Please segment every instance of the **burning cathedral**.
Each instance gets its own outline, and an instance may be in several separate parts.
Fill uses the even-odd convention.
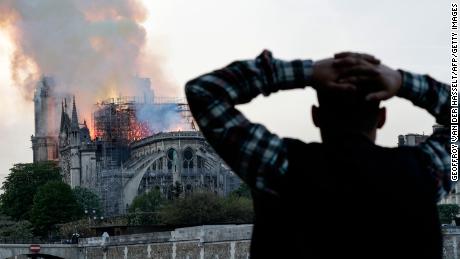
[[[170,198],[179,190],[182,196],[197,191],[209,191],[224,196],[239,187],[240,180],[215,153],[196,127],[185,100],[179,99],[153,98],[153,93],[150,87],[150,80],[145,78],[136,78],[136,82],[144,88],[142,96],[114,98],[98,102],[93,110],[90,126],[86,120],[80,121],[78,114],[78,100],[74,97],[56,94],[56,84],[52,77],[43,77],[37,85],[34,97],[35,117],[35,135],[31,136],[34,162],[51,160],[59,163],[63,180],[73,188],[79,186],[93,190],[100,197],[106,215],[123,215],[136,196],[155,188],[161,191],[164,196]]]

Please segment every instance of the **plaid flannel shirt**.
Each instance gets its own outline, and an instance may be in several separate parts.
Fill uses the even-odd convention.
[[[240,61],[234,62],[222,69],[206,74],[188,82],[185,88],[187,98],[191,111],[204,135],[220,156],[251,188],[276,193],[276,181],[286,173],[289,164],[286,147],[283,139],[267,130],[263,125],[250,122],[235,106],[249,102],[260,94],[267,96],[277,91],[304,87],[310,84],[313,64],[312,60],[303,60],[285,61],[273,58],[271,53],[265,50],[254,60]],[[400,96],[407,98],[419,106],[426,109],[435,116],[440,124],[447,125],[447,118],[448,106],[449,88],[427,76],[420,76],[401,71],[403,75],[404,81]],[[448,144],[449,138],[443,130],[432,135],[420,148],[430,156],[432,162],[433,174],[438,185],[440,195],[450,191],[450,158]]]
[[[399,70],[403,78],[403,84],[397,96],[408,99],[415,105],[425,109],[436,118],[436,122],[444,127],[437,130],[424,142],[417,147],[427,154],[431,163],[429,168],[434,178],[438,192],[436,199],[439,200],[451,191],[452,187],[452,183],[450,173],[451,168],[450,151],[450,127],[446,127],[450,124],[450,86],[437,81],[427,75],[419,75],[410,73],[405,71]]]

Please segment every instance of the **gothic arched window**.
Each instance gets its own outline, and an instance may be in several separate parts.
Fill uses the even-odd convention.
[[[204,168],[204,158],[200,157],[202,156],[197,156],[197,168]]]
[[[173,170],[171,169],[177,170],[176,166],[178,161],[178,154],[176,150],[171,148],[167,151],[167,157],[168,161],[167,162],[167,166],[169,170]]]
[[[162,170],[163,168],[163,158],[159,158],[158,161],[158,170]]]
[[[188,147],[183,151],[183,168],[186,169],[192,169],[193,167],[193,152],[192,148]]]

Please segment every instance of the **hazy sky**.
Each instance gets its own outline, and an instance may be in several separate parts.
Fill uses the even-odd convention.
[[[150,1],[144,0],[150,14],[144,25],[148,34],[148,48],[161,60],[164,72],[181,89],[186,81],[198,75],[223,66],[236,59],[252,59],[265,48],[270,49],[276,57],[285,59],[304,58],[318,59],[328,57],[339,51],[348,50],[372,53],[388,65],[420,73],[427,73],[442,81],[449,80],[450,1],[409,0],[401,1],[392,0],[380,1],[355,0],[343,1],[254,0],[250,1],[236,0],[229,1],[197,0],[193,1],[177,0]],[[19,162],[31,162],[32,157],[30,137],[33,133],[33,103],[23,99],[11,81],[9,69],[12,46],[0,29],[0,179],[6,175],[12,164]],[[301,138],[306,141],[319,141],[319,131],[313,126],[310,116],[310,106],[316,102],[314,90],[308,89],[278,93],[267,98],[258,98],[252,103],[241,107],[251,119],[266,124],[268,128],[282,136]],[[398,134],[415,133],[430,134],[434,119],[424,111],[414,107],[409,102],[395,98],[384,103],[388,110],[387,124],[379,133],[377,143],[387,146],[396,146]]]

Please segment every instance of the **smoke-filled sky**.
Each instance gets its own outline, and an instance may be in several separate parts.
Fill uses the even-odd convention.
[[[157,95],[182,95],[182,87],[188,79],[227,64],[233,60],[253,58],[265,48],[272,50],[276,57],[287,59],[300,58],[320,59],[346,49],[372,53],[391,66],[422,73],[428,73],[443,81],[449,80],[450,1],[413,0],[399,1],[395,0],[379,1],[353,0],[349,1],[331,0],[327,1],[265,0],[245,1],[241,0],[223,1],[201,0],[192,1],[178,0],[138,2],[134,0],[99,1],[83,0],[44,0],[38,1],[16,0],[0,0],[0,179],[8,173],[8,169],[16,162],[32,162],[30,137],[33,133],[33,107],[31,99],[35,79],[43,74],[55,76],[60,87],[76,94],[83,118],[89,112],[84,110],[96,98],[130,91],[130,75],[150,76]],[[314,91],[308,89],[279,93],[268,98],[259,98],[242,108],[251,119],[262,122],[279,135],[300,138],[307,141],[319,141],[319,133],[310,120],[310,106],[316,102]],[[404,100],[394,99],[384,103],[388,110],[387,123],[378,136],[378,144],[395,147],[399,133],[430,133],[434,118]]]

